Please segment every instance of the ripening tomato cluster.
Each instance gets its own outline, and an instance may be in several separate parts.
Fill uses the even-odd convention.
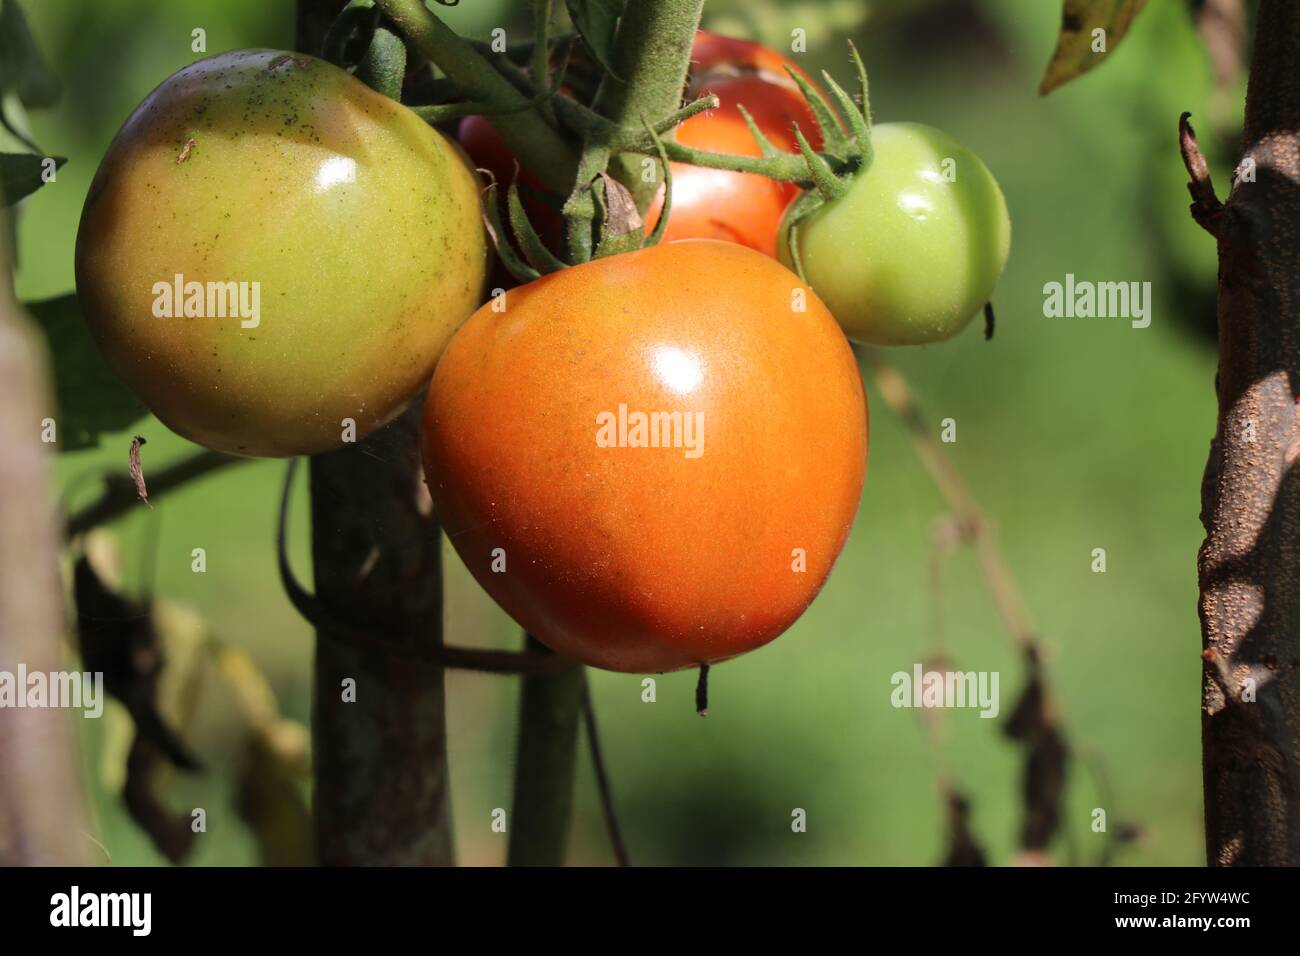
[[[214,449],[242,455],[293,456],[335,449],[391,420],[426,388],[422,445],[428,485],[447,536],[480,584],[518,622],[558,652],[618,671],[667,671],[725,660],[770,641],[789,627],[818,593],[847,538],[864,482],[868,440],[866,399],[848,337],[883,344],[934,341],[958,331],[987,298],[1006,258],[1009,228],[999,188],[976,157],[936,131],[912,125],[876,126],[875,159],[842,196],[795,225],[806,283],[791,270],[782,224],[799,189],[758,175],[676,164],[667,242],[573,266],[484,298],[490,255],[473,164],[513,179],[515,161],[489,122],[474,116],[459,124],[458,145],[342,70],[307,55],[248,49],[202,59],[163,82],[133,113],[109,148],[87,197],[77,244],[77,285],[91,332],[112,368],[174,431]],[[782,57],[756,44],[700,33],[690,91],[716,93],[721,108],[691,118],[674,131],[679,142],[712,151],[759,155],[739,106],[775,145],[796,153],[795,123],[818,148],[817,126]],[[543,239],[558,241],[564,222],[539,181],[522,169],[518,176]],[[943,159],[963,170],[954,181],[939,174]]]

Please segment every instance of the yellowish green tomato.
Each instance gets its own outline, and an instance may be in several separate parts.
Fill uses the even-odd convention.
[[[873,345],[915,345],[946,340],[962,330],[989,299],[1010,252],[1010,221],[1002,192],[981,159],[941,130],[916,123],[891,123],[872,127],[873,162],[850,182],[846,194],[822,206],[796,227],[804,275],[851,340]],[[783,262],[793,264],[784,227],[779,252]]]
[[[427,382],[446,343],[479,302],[489,259],[475,176],[456,147],[408,110],[323,60],[271,50],[241,50],[202,59],[167,79],[140,104],[116,136],[93,181],[82,216],[76,251],[77,287],[90,330],[110,365],[166,425],[187,438],[217,450],[244,455],[289,456],[335,449],[392,419]]]

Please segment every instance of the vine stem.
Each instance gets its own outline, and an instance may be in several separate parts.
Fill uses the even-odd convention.
[[[419,0],[377,0],[377,4],[417,51],[441,68],[466,97],[505,111],[491,117],[491,121],[505,139],[512,152],[549,188],[564,196],[571,189],[576,161],[572,148],[560,133],[546,121],[542,106],[532,104],[471,43],[461,38]]]
[[[621,20],[613,54],[615,74],[605,73],[597,92],[594,111],[612,121],[612,127],[591,126],[586,133],[575,182],[564,208],[568,233],[570,260],[577,264],[591,259],[593,230],[598,210],[596,185],[607,169],[631,194],[638,212],[643,216],[663,181],[662,173],[648,181],[641,173],[643,155],[618,151],[618,144],[629,136],[642,137],[648,124],[653,129],[679,111],[689,70],[691,51],[703,8],[703,0],[658,0],[652,3],[629,4]]]
[[[524,676],[521,694],[513,812],[508,862],[512,865],[561,865],[569,831],[578,723],[584,700],[585,668],[577,666],[559,675]],[[631,3],[621,21],[612,63],[619,78],[606,75],[597,98],[597,109],[619,129],[635,130],[643,135],[646,123],[653,128],[678,112],[689,66],[690,51],[704,0],[657,0],[653,3]],[[605,168],[610,156],[609,144],[587,139],[574,195],[583,211],[569,217],[571,236],[585,234],[589,256],[594,207],[590,185]],[[526,634],[527,648],[541,651],[541,643]]]
[[[100,496],[93,502],[70,516],[66,523],[66,535],[70,538],[115,520],[141,504],[135,485],[131,480],[121,475],[108,475]],[[205,449],[184,458],[162,469],[150,472],[148,477],[150,501],[155,502],[164,494],[199,479],[238,464],[254,461]]]

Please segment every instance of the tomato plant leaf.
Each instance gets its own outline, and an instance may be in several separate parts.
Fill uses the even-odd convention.
[[[59,81],[46,65],[35,42],[26,18],[17,0],[0,0],[0,93],[16,90],[23,105],[28,108],[50,107],[56,104],[61,94]]]
[[[1056,48],[1039,88],[1040,95],[1045,95],[1099,64],[1120,43],[1147,0],[1064,0],[1061,29]]]
[[[65,157],[47,157],[31,154],[16,153],[14,154],[0,154],[0,187],[5,205],[11,205],[31,194],[44,185],[46,170],[50,168],[46,160],[53,160],[53,169],[57,169],[67,162]]]
[[[47,338],[53,364],[58,411],[56,419],[59,450],[68,451],[97,446],[101,435],[123,430],[146,413],[145,407],[118,379],[107,366],[90,336],[75,293],[25,306]]]
[[[566,7],[575,28],[602,67],[617,78],[617,72],[612,68],[614,42],[619,19],[623,11],[624,0],[566,0]]]

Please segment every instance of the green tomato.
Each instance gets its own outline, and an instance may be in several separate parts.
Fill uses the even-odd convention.
[[[339,447],[391,420],[426,384],[447,341],[480,301],[489,256],[474,174],[456,147],[407,109],[323,60],[270,50],[243,50],[202,59],[167,79],[144,100],[117,134],[94,179],[83,211],[76,252],[77,288],[91,332],[111,367],[166,425],[191,440],[224,452],[264,456],[311,454]]]
[[[925,344],[944,340],[958,333],[989,299],[1009,254],[1010,222],[1002,190],[977,155],[941,131],[918,123],[891,123],[872,127],[873,162],[850,182],[846,193],[818,209],[795,228],[806,280],[834,314],[849,339],[875,345]],[[786,229],[782,227],[779,254],[784,263],[792,265]]]

